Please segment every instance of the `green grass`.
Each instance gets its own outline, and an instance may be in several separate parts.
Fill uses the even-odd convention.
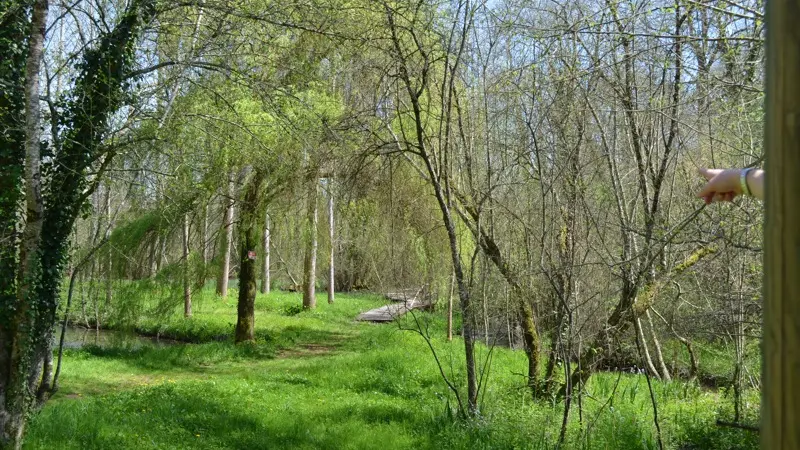
[[[491,355],[492,364],[479,418],[464,422],[452,414],[455,400],[444,384],[425,341],[415,333],[398,329],[397,325],[360,324],[352,320],[360,312],[383,304],[377,297],[338,295],[335,305],[328,305],[322,295],[317,310],[297,312],[299,294],[277,293],[257,298],[257,342],[236,346],[228,339],[235,323],[235,302],[224,303],[210,296],[195,306],[195,317],[186,321],[178,315],[164,321],[148,320],[134,325],[139,331],[188,340],[198,343],[166,347],[91,347],[66,352],[60,391],[30,423],[24,448],[178,449],[182,448],[391,449],[543,449],[556,447],[564,404],[558,402],[532,401],[523,384],[524,356],[519,350],[477,348],[480,361]],[[582,449],[657,448],[649,392],[643,376],[600,373],[591,378],[580,414],[573,408],[566,448]],[[654,384],[665,443],[672,449],[757,448],[757,436],[745,431],[715,427],[714,423],[719,414],[729,414],[729,400],[692,383]],[[435,337],[433,343],[450,378],[463,386],[463,344],[457,339],[450,343],[444,342],[444,323],[440,316],[421,315]],[[757,410],[757,395],[748,393],[750,421]]]

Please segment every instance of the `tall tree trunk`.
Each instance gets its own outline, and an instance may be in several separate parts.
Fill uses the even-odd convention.
[[[10,416],[8,407],[14,405],[5,395],[8,385],[8,369],[10,362],[12,345],[15,339],[16,327],[9,321],[17,304],[19,260],[19,253],[21,241],[20,213],[26,195],[20,187],[24,182],[26,152],[25,117],[25,75],[27,50],[22,46],[0,45],[0,78],[9,83],[0,90],[0,194],[0,239],[4,240],[0,248],[0,332],[0,367],[5,368],[0,373],[0,445],[13,445],[12,439],[16,434],[15,424],[8,421],[21,419]],[[0,42],[25,42],[31,32],[28,13],[23,7],[4,11],[3,24],[0,28]]]
[[[329,228],[330,255],[329,266],[328,297],[328,304],[334,304],[335,288],[335,270],[334,266],[335,252],[335,238],[334,215],[333,193],[330,184],[330,180],[329,178],[328,189],[328,206]]]
[[[270,242],[271,234],[269,213],[267,213],[265,220],[263,238],[262,276],[261,285],[261,294],[267,294],[270,292],[271,285],[270,272]]]
[[[315,293],[316,277],[316,261],[318,244],[317,239],[318,213],[317,203],[318,187],[318,180],[315,173],[309,181],[308,204],[306,223],[306,247],[304,265],[303,298],[303,308],[308,309],[312,309],[316,307],[316,297]]]
[[[110,306],[113,299],[113,295],[112,252],[111,246],[108,247],[105,254],[105,272],[106,303],[105,304],[107,309]],[[110,239],[112,226],[111,203],[111,194],[112,194],[110,182],[106,184],[105,203],[104,207],[105,211],[106,227],[104,234],[104,238],[106,241]]]
[[[453,337],[453,295],[455,284],[455,275],[454,271],[450,278],[450,282],[448,298],[447,319],[447,338],[448,342],[452,341]]]
[[[201,249],[202,259],[204,266],[208,264],[208,230],[209,208],[209,204],[207,200],[204,205],[203,214],[203,219],[201,239]],[[205,274],[203,277],[203,286],[205,283]]]
[[[25,184],[25,218],[19,257],[20,265],[16,274],[18,286],[16,300],[8,299],[17,305],[1,305],[10,311],[2,311],[5,323],[1,324],[0,351],[0,365],[4,368],[0,378],[0,447],[21,448],[26,416],[32,405],[32,396],[41,368],[43,355],[37,349],[42,343],[34,320],[37,311],[36,280],[42,272],[39,261],[43,222],[43,205],[41,179],[39,74],[47,20],[48,1],[38,0],[33,3],[25,69],[24,97],[25,101],[24,178]],[[23,19],[15,24],[25,23]],[[50,348],[45,344],[45,351]]]
[[[238,316],[235,334],[235,342],[253,341],[254,337],[255,303],[257,288],[256,261],[256,249],[258,245],[259,217],[259,207],[261,190],[264,178],[264,173],[257,169],[246,189],[246,193],[240,208],[239,244],[240,252],[239,290],[237,311]]]
[[[442,212],[449,239],[451,255],[454,267],[456,284],[458,288],[460,308],[462,312],[462,333],[465,349],[465,362],[467,377],[467,405],[469,414],[475,414],[478,406],[477,402],[478,392],[476,366],[474,351],[474,321],[470,295],[465,278],[460,256],[455,224],[442,194],[441,187],[436,187]]]
[[[101,324],[100,315],[100,307],[99,296],[97,292],[97,280],[99,276],[100,272],[100,264],[93,262],[92,267],[92,273],[90,277],[91,282],[90,287],[88,294],[93,303],[95,326],[98,333],[100,329]]]
[[[86,175],[94,161],[103,161],[94,181],[98,181],[112,160],[102,143],[109,119],[125,102],[123,77],[129,72],[133,58],[131,42],[138,38],[142,23],[155,15],[154,0],[132,0],[113,30],[102,35],[95,46],[99,51],[86,50],[79,74],[72,85],[72,93],[64,108],[65,139],[60,140],[61,146],[52,157],[52,165],[46,180],[51,188],[40,207],[41,227],[36,251],[26,244],[26,259],[36,257],[36,261],[21,271],[27,291],[20,302],[15,305],[13,315],[2,314],[13,329],[3,328],[3,337],[10,336],[12,340],[0,342],[0,348],[10,350],[10,358],[0,354],[5,369],[0,376],[0,433],[0,446],[19,448],[26,418],[34,410],[33,393],[39,380],[55,323],[64,271],[69,254],[68,245],[74,224],[86,199],[97,186]],[[38,0],[33,3],[30,36],[26,83],[38,78],[41,55],[48,5],[48,1]],[[25,91],[30,92],[29,102],[38,102],[39,89],[28,84]],[[36,138],[36,158],[40,158]],[[34,284],[28,273],[33,275],[37,275]],[[26,182],[26,190],[33,186]],[[39,181],[38,173],[33,179]],[[8,19],[4,17],[4,28]],[[4,309],[10,305],[0,305]]]
[[[459,397],[459,404],[465,414],[473,415],[477,412],[478,386],[474,347],[474,314],[470,292],[466,279],[461,258],[460,247],[454,218],[452,212],[451,190],[443,184],[449,182],[443,172],[449,164],[447,151],[448,145],[443,145],[441,154],[437,154],[429,149],[428,138],[426,130],[427,123],[423,113],[425,109],[422,103],[421,96],[425,94],[429,80],[424,75],[420,86],[411,79],[409,63],[401,57],[400,62],[401,66],[400,75],[412,107],[414,124],[413,142],[407,142],[407,145],[412,146],[425,165],[425,172],[434,192],[441,214],[442,221],[447,233],[450,254],[458,290],[460,307],[462,314],[462,328],[465,356],[465,366],[467,378],[467,410],[464,411]],[[398,55],[407,54],[397,31],[403,29],[395,23],[395,11],[387,6],[386,13],[393,46]],[[457,60],[452,65],[453,71],[459,65]],[[444,121],[449,128],[449,119]],[[449,137],[449,132],[444,132],[445,137]],[[426,58],[425,67],[430,62]],[[467,19],[465,19],[465,29],[467,24]]]
[[[487,287],[486,277],[488,272],[484,266],[484,270],[482,270],[482,289],[481,287],[482,295],[481,297],[482,301],[483,324],[484,326],[484,341],[487,346],[490,345],[490,333],[489,314],[488,310]]]
[[[186,212],[183,217],[182,237],[183,261],[183,275],[182,273],[183,281],[184,313],[184,317],[188,318],[192,316],[192,303],[190,286],[189,263],[189,241],[190,237],[189,220],[189,216]]]
[[[80,276],[80,286],[81,284],[80,292],[81,314],[82,319],[87,330],[90,326],[86,309],[86,299],[84,293],[83,286],[85,286],[85,276],[83,271],[81,271]]]
[[[23,263],[24,296],[19,297],[22,301],[14,305],[14,316],[3,314],[14,330],[3,329],[3,337],[12,336],[10,341],[0,343],[0,349],[10,349],[10,358],[2,355],[4,371],[0,376],[2,398],[0,402],[0,446],[19,447],[26,417],[33,409],[33,392],[39,379],[55,323],[64,271],[68,255],[68,245],[74,224],[87,197],[93,192],[112,158],[101,143],[106,134],[109,117],[124,104],[124,78],[129,72],[133,60],[132,41],[137,39],[143,23],[152,19],[155,13],[154,0],[132,0],[125,11],[119,14],[119,22],[112,31],[102,34],[94,49],[85,51],[79,74],[72,85],[72,94],[64,107],[65,138],[53,156],[47,182],[52,187],[45,198],[46,203],[40,206],[41,230],[35,252],[27,245],[24,261],[35,256],[35,264]],[[38,0],[32,4],[29,59],[39,60],[46,26],[47,1]],[[39,62],[28,61],[26,82],[38,80]],[[98,161],[102,164],[95,180],[88,180],[86,174],[93,163]],[[30,85],[25,88],[30,93],[28,101],[38,103],[39,89]],[[36,283],[26,284],[33,279],[27,274],[35,269]],[[28,182],[25,189],[31,189],[34,185]],[[39,159],[37,137],[35,148]],[[38,166],[29,163],[25,169]],[[39,174],[32,178],[39,182]]]
[[[234,176],[232,172],[228,176],[229,178],[225,197],[223,201],[225,205],[224,215],[222,225],[221,266],[217,281],[216,294],[224,298],[227,297],[228,285],[228,280],[230,268],[230,250],[233,238],[234,197]]]

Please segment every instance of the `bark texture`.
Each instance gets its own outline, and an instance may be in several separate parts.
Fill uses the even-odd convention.
[[[3,372],[0,386],[0,447],[20,448],[27,414],[31,407],[33,393],[42,367],[45,351],[50,345],[44,345],[45,349],[38,351],[30,351],[42,346],[45,336],[37,336],[35,322],[36,309],[35,298],[38,281],[42,274],[39,259],[43,221],[43,205],[41,177],[39,77],[47,18],[48,2],[44,0],[36,0],[32,9],[25,70],[25,128],[24,155],[25,209],[24,225],[19,255],[20,266],[16,273],[17,279],[16,305],[3,320],[3,335],[1,363]]]
[[[307,229],[304,265],[303,292],[303,309],[312,309],[316,307],[316,296],[315,292],[316,282],[316,263],[318,242],[317,238],[318,216],[317,198],[318,192],[318,186],[316,174],[311,177],[309,183],[307,217]]]
[[[329,268],[328,289],[328,303],[333,305],[335,298],[335,268],[334,264],[335,254],[335,244],[334,211],[333,194],[330,188],[330,184],[329,183],[328,202],[329,234],[330,250]]]
[[[240,207],[240,213],[241,219],[239,228],[240,242],[240,268],[238,305],[237,310],[238,316],[235,334],[235,342],[254,341],[255,302],[257,291],[256,253],[259,242],[260,221],[259,206],[264,176],[263,172],[256,170],[246,187],[245,195]]]
[[[18,42],[27,42],[24,70],[16,73],[25,83],[29,104],[25,124],[35,125],[25,137],[32,154],[28,154],[26,189],[38,216],[28,213],[25,237],[28,242],[17,241],[22,263],[18,269],[2,273],[3,301],[0,305],[0,447],[19,448],[26,419],[35,408],[36,385],[46,386],[41,382],[42,369],[47,363],[68,253],[68,245],[74,223],[80,213],[80,208],[96,189],[114,156],[102,143],[109,129],[109,117],[125,104],[125,81],[133,60],[133,46],[143,27],[155,14],[155,0],[133,0],[120,14],[114,29],[99,36],[91,48],[84,50],[80,70],[71,87],[72,95],[65,101],[62,116],[64,126],[57,140],[59,147],[52,157],[52,167],[45,181],[36,173],[41,159],[38,134],[39,70],[47,16],[48,1],[36,0],[28,10],[15,8],[11,16],[4,16],[0,34],[3,39],[24,29],[25,33],[18,36]],[[19,53],[4,56],[0,74],[5,80],[19,60]],[[88,179],[86,173],[95,164],[96,179]],[[13,122],[2,113],[3,127]],[[38,184],[40,201],[34,188]],[[9,94],[3,93],[1,103]]]
[[[267,214],[265,220],[263,238],[263,250],[262,269],[261,292],[263,294],[268,294],[271,288],[270,269],[270,247],[271,231],[269,214]]]
[[[227,297],[228,285],[228,280],[230,269],[230,253],[233,237],[234,197],[235,192],[234,185],[233,174],[230,173],[224,200],[224,216],[222,224],[222,238],[220,254],[221,254],[221,266],[217,281],[216,290],[216,294],[224,298]]]

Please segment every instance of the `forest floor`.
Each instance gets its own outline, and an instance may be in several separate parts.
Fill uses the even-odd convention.
[[[267,449],[549,449],[557,447],[564,403],[554,400],[532,401],[521,376],[525,366],[523,352],[478,345],[479,362],[491,357],[491,368],[481,398],[481,416],[475,420],[460,420],[453,412],[457,402],[442,379],[428,346],[419,333],[401,329],[424,324],[447,374],[456,384],[463,385],[463,344],[458,338],[446,343],[443,314],[417,312],[396,325],[355,322],[354,317],[385,302],[376,296],[339,294],[335,303],[328,306],[322,294],[316,311],[300,311],[300,295],[279,292],[257,297],[256,343],[239,346],[220,338],[231,335],[237,317],[234,291],[225,302],[208,293],[195,301],[193,318],[186,320],[177,313],[168,319],[137,322],[137,331],[197,342],[192,344],[160,346],[118,344],[65,350],[60,390],[31,422],[25,443],[26,449]],[[616,449],[657,448],[652,405],[646,380],[642,375],[602,373],[592,376],[580,405],[572,409],[565,449]],[[717,418],[730,419],[733,401],[723,390],[711,391],[689,382],[653,383],[665,448],[677,449],[758,449],[758,438],[753,432],[715,426]],[[745,421],[752,424],[758,411],[758,394],[747,392]]]

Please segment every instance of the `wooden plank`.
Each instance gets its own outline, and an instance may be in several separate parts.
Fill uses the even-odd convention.
[[[357,320],[376,322],[388,322],[392,321],[408,312],[408,309],[406,305],[402,303],[388,305],[368,311],[359,315]]]
[[[761,448],[765,450],[800,449],[800,444],[800,298],[800,169],[800,62],[800,29],[797,25],[797,19],[800,15],[800,0],[769,0],[767,4],[767,69],[765,141],[766,159],[764,267],[764,287],[763,374],[761,428]]]
[[[415,297],[408,299],[408,300],[386,305],[375,309],[364,312],[357,317],[357,320],[361,321],[378,322],[389,322],[393,321],[414,309],[424,309],[430,306],[428,303],[420,301]]]
[[[403,302],[413,300],[419,296],[421,289],[406,289],[404,290],[394,291],[386,294],[385,297],[393,301]]]

